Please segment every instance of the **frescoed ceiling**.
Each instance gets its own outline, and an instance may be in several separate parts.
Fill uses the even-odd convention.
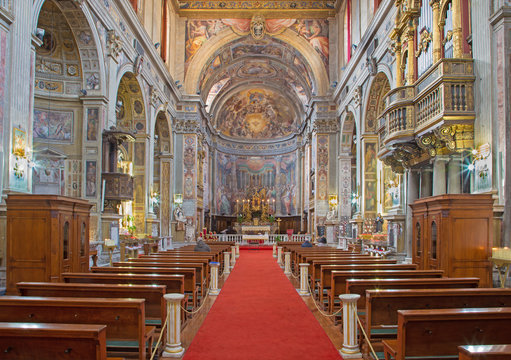
[[[251,141],[276,141],[287,139],[299,133],[307,105],[314,95],[324,95],[325,83],[328,84],[329,56],[329,24],[327,19],[299,19],[295,18],[267,19],[258,13],[251,18],[233,19],[188,19],[186,23],[185,56],[185,86],[190,93],[197,93],[201,95],[213,120],[212,124],[219,135],[227,139]]]

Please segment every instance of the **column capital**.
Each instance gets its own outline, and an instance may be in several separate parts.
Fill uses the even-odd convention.
[[[184,294],[174,293],[164,294],[164,299],[167,301],[174,301],[172,302],[181,301],[183,298],[184,300]]]

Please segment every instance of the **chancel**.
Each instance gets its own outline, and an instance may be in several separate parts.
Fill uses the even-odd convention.
[[[0,0],[0,354],[2,359],[159,359],[397,359],[421,358],[510,359],[511,297],[511,120],[511,4],[509,0],[238,0]]]

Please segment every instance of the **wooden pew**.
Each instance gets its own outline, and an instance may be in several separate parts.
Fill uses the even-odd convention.
[[[322,305],[325,293],[331,288],[331,277],[332,271],[353,270],[416,270],[418,266],[415,264],[383,264],[375,263],[363,264],[359,264],[343,263],[345,264],[325,265],[320,265],[320,277],[318,286],[318,290],[320,302]]]
[[[126,262],[114,262],[113,265],[115,267],[133,266],[134,267],[158,267],[181,268],[190,268],[195,269],[196,275],[196,284],[200,286],[200,295],[205,296],[205,291],[208,285],[208,280],[206,266],[202,263],[194,263],[172,262],[168,262],[164,261],[156,262],[138,261],[134,259],[134,260]]]
[[[55,324],[41,323],[36,326],[32,323],[20,323],[16,322],[10,323],[0,322],[0,358],[6,360],[59,360],[63,359],[78,360],[113,360],[113,358],[107,358],[106,343],[106,325],[82,324]]]
[[[328,307],[329,311],[334,311],[334,304],[337,303],[338,296],[344,292],[346,288],[346,282],[348,279],[369,278],[428,278],[437,277],[439,278],[443,276],[443,270],[357,270],[335,270],[331,272],[331,288],[328,293]]]
[[[68,297],[38,297],[4,296],[0,298],[0,322],[60,323],[65,324],[102,324],[107,326],[106,332],[107,346],[109,341],[121,342],[121,346],[127,347],[127,341],[131,348],[138,349],[138,360],[146,360],[146,342],[151,350],[152,341],[155,331],[155,326],[145,326],[145,300],[141,299],[72,298]]]
[[[501,345],[466,345],[458,347],[459,353],[459,360],[507,360],[511,359],[511,344],[505,344]]]
[[[398,332],[397,339],[389,339],[383,340],[384,354],[386,360],[394,359],[399,360],[405,360],[405,357],[418,356],[438,359],[446,357],[452,357],[458,355],[458,346],[469,343],[479,345],[504,344],[510,340],[509,330],[511,326],[511,308],[471,308],[468,312],[465,308],[457,309],[405,310],[398,310]]]
[[[125,298],[139,298],[145,300],[145,312],[146,324],[155,325],[160,326],[166,317],[166,304],[163,297],[166,293],[166,286],[160,285],[109,284],[87,284],[65,283],[37,282],[21,282],[16,284],[20,296],[59,297]]]
[[[340,264],[338,265],[347,264],[396,264],[398,260],[392,259],[384,259],[372,257],[361,259],[344,260],[332,259],[327,260],[321,259],[317,259],[312,260],[311,265],[309,269],[309,274],[311,275],[311,279],[315,282],[320,280],[320,275],[321,265],[333,265]]]
[[[165,274],[163,275],[171,274],[184,275],[184,292],[192,297],[192,305],[194,309],[198,304],[198,291],[196,283],[196,276],[194,268],[182,268],[160,267],[146,267],[128,266],[122,267],[119,266],[115,267],[91,267],[91,273],[122,273],[145,274]]]
[[[449,288],[477,288],[479,285],[479,278],[447,278],[431,278],[387,279],[348,279],[346,282],[346,294],[353,293],[361,295],[358,301],[358,310],[364,310],[366,305],[366,290],[393,289],[426,289]]]
[[[62,273],[62,278],[64,282],[69,283],[115,284],[131,284],[154,285],[165,285],[167,289],[167,293],[179,293],[184,294],[184,275],[171,275],[149,274],[127,274],[89,273]]]
[[[366,333],[370,339],[372,341],[388,337],[395,337],[397,333],[398,310],[429,309],[460,308],[468,308],[511,307],[511,289],[493,288],[468,288],[466,289],[406,289],[368,290],[366,294],[365,318],[364,325]]]

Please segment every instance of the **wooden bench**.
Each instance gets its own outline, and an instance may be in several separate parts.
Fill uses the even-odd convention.
[[[511,359],[511,344],[505,344],[501,345],[466,345],[458,347],[459,353],[459,360],[507,360]]]
[[[445,358],[451,358],[458,355],[458,346],[463,345],[475,344],[479,345],[504,344],[510,340],[509,330],[511,326],[511,308],[463,308],[459,309],[408,310],[398,310],[398,332],[397,339],[383,340],[384,354],[386,360],[394,359],[399,360],[404,360],[408,357],[428,357],[436,359]]]
[[[155,330],[155,326],[145,326],[145,300],[139,299],[76,298],[62,297],[38,297],[4,296],[0,298],[0,322],[60,323],[65,324],[99,324],[107,326],[106,332],[107,346],[119,346],[125,349],[138,349],[138,360],[146,360],[146,345],[151,349]]]
[[[398,310],[428,309],[461,308],[468,308],[511,307],[511,289],[491,288],[468,288],[466,289],[406,289],[368,290],[366,296],[365,318],[364,325],[366,333],[371,341],[377,341],[387,337],[396,338],[398,319]]]
[[[113,358],[107,358],[106,343],[106,325],[82,324],[56,324],[40,323],[36,326],[32,323],[12,323],[0,322],[0,358],[6,360],[30,360],[34,359],[43,360],[64,359],[77,360],[81,359],[86,360],[113,360]]]
[[[359,264],[343,263],[345,264],[325,265],[320,265],[320,278],[318,283],[314,285],[314,289],[318,286],[318,291],[320,302],[323,303],[324,296],[331,287],[331,278],[332,271],[367,270],[417,270],[417,264],[383,264],[375,263],[363,264]]]
[[[139,298],[145,300],[145,312],[146,324],[151,325],[161,326],[166,317],[166,303],[163,297],[166,293],[166,286],[160,285],[109,284],[88,284],[39,282],[21,282],[16,284],[20,296],[60,297],[124,298]]]
[[[192,307],[195,308],[198,304],[198,288],[196,282],[195,269],[191,268],[154,267],[146,267],[128,266],[122,267],[119,266],[115,267],[91,267],[91,273],[122,273],[145,274],[161,274],[166,275],[171,274],[184,275],[184,292],[190,296],[192,300]]]
[[[336,259],[332,260],[321,260],[323,259],[316,260],[312,260],[311,265],[309,269],[309,273],[314,282],[320,281],[320,273],[322,265],[332,265],[355,264],[396,264],[398,260],[390,259],[383,259],[372,257],[369,258],[360,259],[344,260],[340,260]]]
[[[346,288],[346,281],[349,279],[372,278],[374,279],[379,278],[428,278],[437,277],[439,278],[443,276],[443,270],[338,270],[331,271],[331,288],[328,292],[328,308],[331,313],[334,309],[334,306],[337,302],[338,296],[344,292]]]
[[[358,310],[364,310],[366,305],[366,290],[401,289],[417,289],[456,288],[477,288],[479,285],[479,278],[412,278],[396,279],[390,278],[388,279],[348,279],[346,282],[346,294],[353,293],[361,295],[358,301]]]
[[[205,295],[205,291],[209,283],[208,280],[206,266],[202,263],[194,263],[172,262],[153,262],[139,261],[133,260],[128,262],[114,262],[112,266],[117,267],[131,266],[138,267],[158,267],[181,268],[191,268],[195,270],[196,274],[196,285],[199,285],[200,295],[203,296]]]

